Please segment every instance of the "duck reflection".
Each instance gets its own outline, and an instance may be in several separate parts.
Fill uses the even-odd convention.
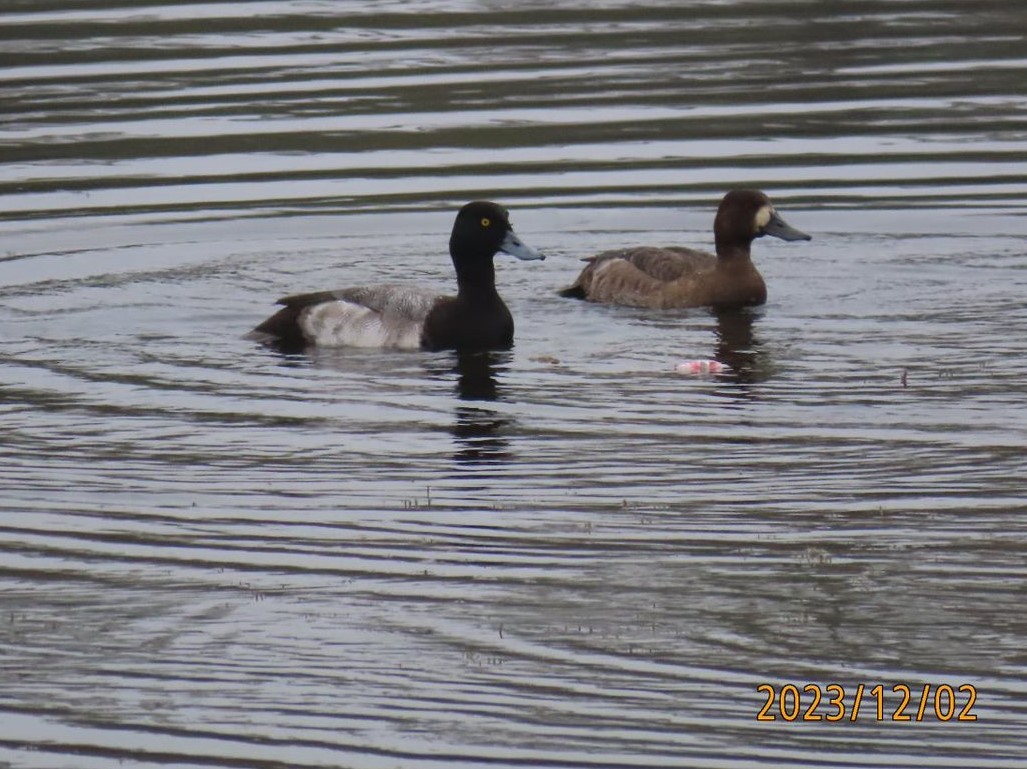
[[[503,432],[512,421],[493,409],[480,405],[458,405],[455,411],[455,421],[452,432],[457,444],[454,458],[458,463],[467,465],[490,464],[505,462],[510,458],[509,443]],[[503,371],[511,359],[510,352],[455,352],[454,357],[454,370],[457,375],[456,394],[459,401],[480,403],[499,400],[502,394],[496,371]]]
[[[720,375],[721,379],[740,384],[748,384],[766,381],[774,371],[769,353],[760,342],[754,328],[756,323],[762,316],[762,310],[750,308],[731,309],[717,310],[713,311],[716,322],[715,334],[718,339],[713,358],[728,367],[726,371]]]

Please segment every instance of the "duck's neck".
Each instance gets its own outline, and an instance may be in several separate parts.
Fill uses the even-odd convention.
[[[469,299],[490,299],[497,295],[495,284],[495,268],[491,258],[485,259],[481,258],[462,260],[458,261],[454,256],[453,260],[457,272],[458,296]]]
[[[716,254],[719,260],[722,265],[731,265],[747,263],[751,261],[751,240],[740,241],[717,237],[715,241],[716,245]]]

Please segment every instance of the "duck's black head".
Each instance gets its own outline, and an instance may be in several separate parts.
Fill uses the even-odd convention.
[[[715,236],[719,254],[722,247],[744,247],[746,252],[753,239],[766,235],[770,235],[787,241],[802,240],[810,240],[811,236],[790,226],[779,216],[769,198],[763,193],[757,190],[732,190],[725,195],[718,209],[714,225]]]
[[[541,260],[546,257],[535,249],[523,243],[514,232],[510,223],[508,211],[503,207],[490,201],[474,201],[463,206],[456,217],[450,240],[450,251],[460,284],[469,282],[494,284],[494,271],[492,260],[496,253],[504,252],[523,260]]]

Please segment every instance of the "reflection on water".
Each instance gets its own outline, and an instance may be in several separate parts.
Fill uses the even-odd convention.
[[[456,364],[452,371],[456,374],[456,392],[458,399],[466,401],[493,401],[502,396],[496,375],[511,364],[512,353],[491,351],[493,352],[456,352],[452,354]]]
[[[751,384],[765,381],[773,374],[773,366],[769,350],[764,350],[754,329],[765,311],[761,308],[740,308],[731,310],[718,310],[713,312],[716,321],[715,334],[717,342],[713,358],[729,368],[720,376],[738,384]]]
[[[458,463],[471,465],[506,462],[511,459],[509,441],[504,435],[512,423],[511,419],[503,416],[482,404],[471,406],[461,404],[456,406],[453,433],[457,447],[454,457]],[[458,400],[481,402],[495,401],[503,397],[499,378],[512,361],[512,352],[456,352],[451,354],[456,364],[451,372],[456,378],[455,394]]]
[[[902,765],[1020,767],[1027,756],[1023,601],[1026,315],[1027,121],[1022,6],[1001,0],[632,2],[502,4],[470,1],[192,3],[14,0],[0,7],[0,421],[0,764],[43,769],[180,766],[357,767]],[[509,204],[522,236],[555,255],[528,272],[498,264],[500,289],[518,323],[513,351],[478,355],[335,349],[283,355],[241,339],[282,295],[327,287],[401,281],[452,291],[445,240],[456,206],[477,197]],[[664,312],[566,302],[554,294],[579,272],[578,257],[637,242],[694,244],[708,239],[713,207],[729,187],[760,187],[817,238],[805,249],[761,242],[756,258],[771,298],[758,310]],[[757,723],[758,683],[838,682],[846,686],[974,682],[980,691],[977,723]],[[711,357],[730,367],[719,377],[680,376],[676,362]]]
[[[509,441],[503,434],[510,427],[511,419],[500,416],[493,410],[481,408],[457,407],[453,434],[457,443],[457,450],[454,457],[458,463],[470,465],[477,464],[502,463],[511,459]]]

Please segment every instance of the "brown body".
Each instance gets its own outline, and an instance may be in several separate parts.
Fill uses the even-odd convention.
[[[766,284],[750,258],[751,243],[756,238],[768,234],[787,240],[811,239],[808,235],[792,228],[779,217],[765,194],[754,190],[737,190],[728,193],[721,202],[714,224],[716,254],[684,247],[640,247],[608,251],[586,259],[589,263],[582,271],[573,285],[560,293],[565,296],[597,302],[654,308],[696,307],[705,306],[726,308],[763,304],[767,296]]]

